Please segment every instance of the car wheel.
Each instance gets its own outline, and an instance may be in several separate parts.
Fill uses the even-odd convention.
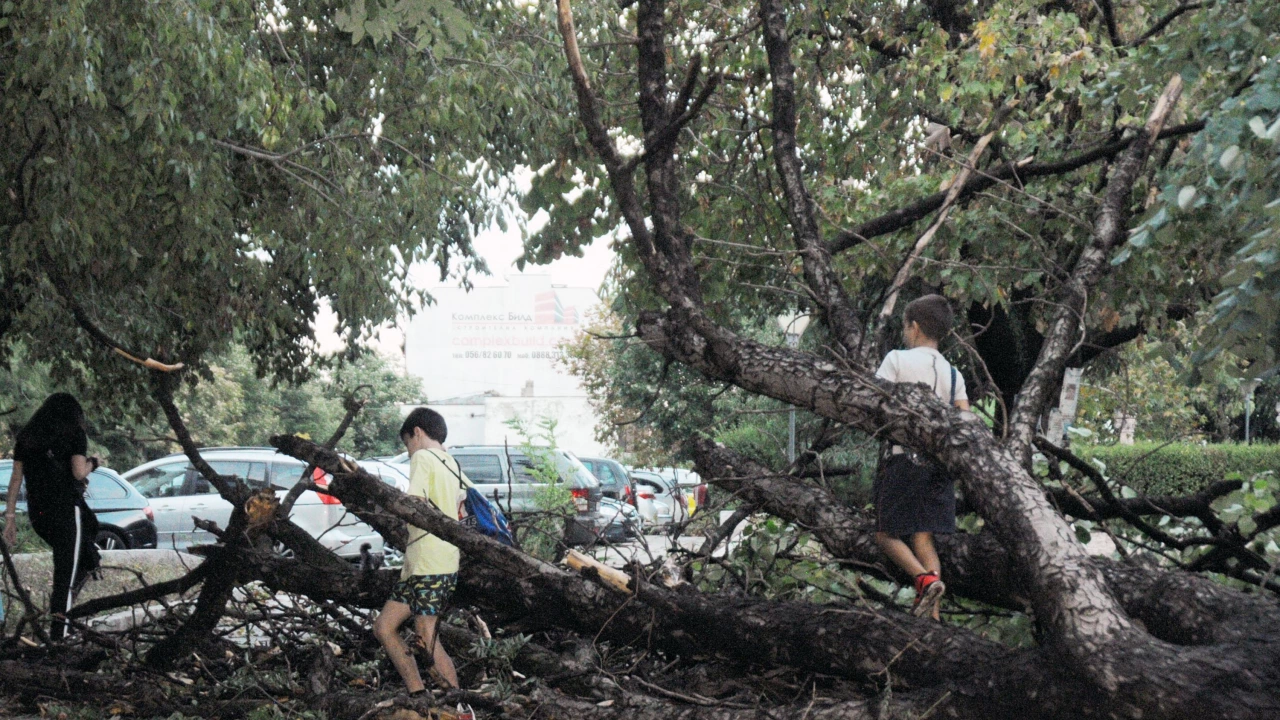
[[[97,535],[95,542],[96,546],[101,550],[119,550],[128,549],[128,545],[121,535],[111,530],[100,530]]]

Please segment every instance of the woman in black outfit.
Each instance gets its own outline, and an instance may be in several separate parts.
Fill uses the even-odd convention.
[[[26,480],[28,513],[33,530],[53,548],[54,575],[49,604],[53,617],[51,639],[60,640],[66,632],[65,614],[70,610],[75,594],[100,563],[95,542],[99,524],[83,498],[88,476],[99,464],[97,457],[87,457],[86,417],[80,403],[68,393],[56,393],[47,399],[18,434],[15,446],[13,472],[9,486],[5,517],[4,540],[11,545],[16,541],[15,506],[21,482]]]

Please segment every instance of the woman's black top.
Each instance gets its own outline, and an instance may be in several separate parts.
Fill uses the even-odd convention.
[[[75,479],[71,469],[71,456],[87,454],[87,436],[83,429],[77,429],[54,437],[34,438],[20,438],[14,451],[14,459],[22,463],[27,491],[28,512],[32,514],[43,513],[72,507],[83,497],[84,485]]]

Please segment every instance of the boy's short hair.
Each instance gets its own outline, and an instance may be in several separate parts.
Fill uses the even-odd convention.
[[[930,294],[916,299],[907,305],[904,312],[904,325],[909,326],[912,322],[916,322],[925,336],[935,341],[941,341],[950,331],[954,321],[954,313],[948,301],[943,296],[936,294]]]
[[[447,425],[443,417],[436,411],[423,407],[419,407],[410,412],[401,427],[399,434],[401,438],[412,436],[414,428],[421,428],[428,437],[443,445],[447,437]]]

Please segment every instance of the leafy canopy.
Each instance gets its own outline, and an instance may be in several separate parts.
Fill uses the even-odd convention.
[[[118,344],[140,356],[187,363],[211,378],[207,360],[236,342],[247,348],[257,371],[292,380],[307,376],[318,357],[312,327],[322,303],[333,307],[341,333],[357,345],[383,323],[394,322],[430,298],[408,280],[411,266],[428,262],[443,276],[483,269],[470,244],[476,230],[502,220],[505,193],[497,181],[516,166],[545,106],[532,101],[523,81],[536,65],[537,49],[512,40],[500,13],[473,6],[474,16],[433,43],[383,33],[357,43],[338,21],[354,22],[345,2],[300,1],[6,1],[0,7],[0,171],[4,187],[0,209],[0,355],[22,342],[30,359],[51,363],[55,377],[85,385],[90,377],[117,396],[146,391],[139,371],[92,342],[72,321],[73,303]],[[126,409],[134,400],[112,397]]]

